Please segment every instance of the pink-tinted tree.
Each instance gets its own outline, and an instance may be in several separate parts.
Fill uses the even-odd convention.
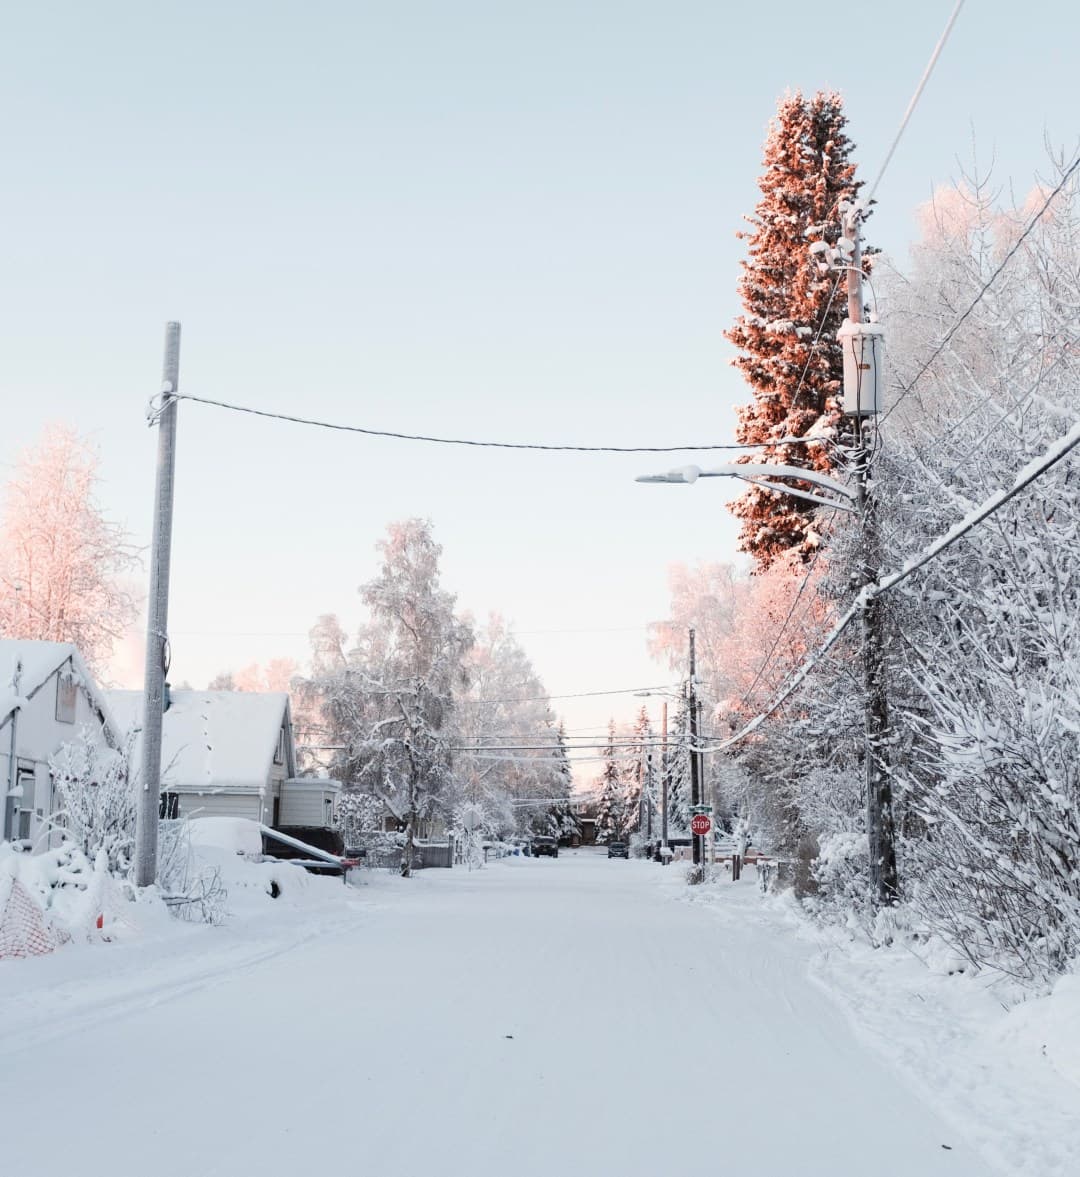
[[[36,446],[22,452],[4,492],[0,522],[0,632],[10,637],[73,642],[92,669],[101,672],[115,644],[135,621],[136,601],[122,578],[138,564],[138,552],[122,526],[108,519],[96,501],[99,460],[94,448],[68,425],[51,425]]]
[[[835,438],[844,428],[838,404],[842,386],[842,352],[835,336],[845,314],[842,277],[812,248],[817,243],[835,246],[841,234],[839,202],[855,198],[859,188],[841,97],[833,92],[819,92],[808,98],[797,92],[781,98],[764,147],[765,170],[759,180],[761,197],[749,222],[753,229],[738,234],[749,243],[739,288],[744,311],[724,335],[739,351],[733,362],[742,371],[753,399],[738,410],[737,439],[762,448],[751,461],[800,465],[828,473],[834,466],[831,447],[821,444],[786,443],[780,440],[815,435]],[[731,507],[743,521],[739,545],[764,569],[788,550],[805,559],[820,545],[820,534],[814,506],[793,496],[753,487],[747,490]]]

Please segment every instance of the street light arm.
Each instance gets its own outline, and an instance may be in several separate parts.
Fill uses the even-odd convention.
[[[820,472],[786,464],[744,463],[746,464],[725,464],[699,471],[698,477],[748,477],[791,478],[800,481],[807,482],[851,500],[855,498],[855,493],[842,483]]]
[[[783,484],[755,478],[748,475],[734,475],[738,478],[752,485],[775,491],[826,506],[838,510],[854,513],[856,508],[849,502],[840,502],[809,492]]]
[[[728,477],[735,478],[820,504],[843,510],[851,510],[855,495],[848,487],[836,480],[819,472],[785,464],[755,464],[726,464],[706,469],[695,466],[677,468],[664,473],[639,476],[636,481],[646,483],[672,483],[691,484],[704,477]],[[789,478],[808,483],[838,495],[847,502],[838,503],[833,500],[780,483],[776,484],[758,481],[762,479],[784,479]]]

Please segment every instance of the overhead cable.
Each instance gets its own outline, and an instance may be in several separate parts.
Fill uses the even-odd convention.
[[[1035,228],[1050,205],[1080,166],[1079,154],[1052,190],[993,272],[986,280],[968,306],[958,317],[909,383],[905,384],[901,381],[902,392],[881,419],[878,428],[883,425],[930,368],[977,306]]]
[[[607,453],[659,453],[732,450],[751,450],[761,448],[758,444],[725,443],[664,446],[626,446],[525,443],[455,438],[375,429],[286,414],[184,393],[179,393],[170,399],[184,400],[254,416],[337,431],[398,440],[481,448],[551,452]],[[823,443],[828,439],[791,437],[770,441],[770,445],[810,443]]]
[[[471,699],[467,698],[457,701],[461,704],[479,705],[488,704],[509,704],[535,702],[546,702],[550,700],[555,700],[604,696],[626,694],[635,694],[639,692],[670,690],[679,684],[663,684],[659,686],[628,688],[556,695],[545,695],[526,698],[482,699]]]
[[[890,163],[898,145],[945,45],[962,8],[965,0],[958,0],[926,66],[922,76],[903,116],[901,122],[877,175],[873,182],[865,199],[865,203],[869,205]]]
[[[820,647],[790,676],[768,708],[758,714],[733,735],[720,741],[713,748],[703,748],[702,752],[719,752],[739,742],[755,730],[791,697],[855,618],[860,615],[870,601],[890,591],[945,551],[974,528],[987,519],[1070,454],[1080,443],[1080,420],[1072,428],[1039,457],[1031,461],[1018,473],[1011,486],[994,494],[897,570],[864,587],[852,605],[836,624]]]

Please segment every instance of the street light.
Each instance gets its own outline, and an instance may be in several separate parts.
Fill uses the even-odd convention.
[[[865,590],[879,576],[880,544],[869,477],[869,456],[864,427],[880,410],[882,370],[883,334],[877,323],[863,323],[862,266],[859,238],[859,220],[865,210],[857,203],[841,202],[847,246],[848,316],[837,335],[843,351],[844,414],[852,420],[854,436],[851,465],[853,489],[819,472],[783,464],[750,463],[722,465],[706,470],[691,465],[659,474],[640,476],[637,482],[695,483],[700,477],[734,477],[754,485],[856,515],[861,525],[861,549],[856,589]],[[865,751],[867,826],[872,897],[876,903],[888,905],[897,902],[899,884],[896,857],[891,778],[888,767],[889,734],[882,604],[876,596],[864,594],[861,607],[865,714]],[[804,482],[828,492],[828,497],[788,485],[778,479]]]
[[[694,484],[699,478],[720,477],[735,478],[768,490],[772,490],[850,513],[855,513],[857,494],[840,482],[819,472],[785,464],[724,464],[707,469],[691,465],[656,474],[637,476],[636,481],[642,483],[663,483]],[[839,496],[839,501],[775,481],[782,478],[788,478],[810,483]]]

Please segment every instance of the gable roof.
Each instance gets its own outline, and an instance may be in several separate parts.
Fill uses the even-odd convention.
[[[60,669],[69,663],[74,677],[101,718],[107,736],[114,745],[118,745],[123,730],[113,716],[104,691],[98,686],[74,644],[26,639],[0,639],[0,725],[4,724],[14,710],[23,706]],[[16,667],[20,666],[18,690],[15,686]]]
[[[162,717],[162,787],[189,790],[261,791],[267,784],[282,725],[292,726],[287,692],[258,692],[171,690],[169,708]],[[142,691],[108,691],[108,699],[126,731],[142,731],[144,699]],[[296,775],[295,756],[290,733],[286,739],[285,776]]]

